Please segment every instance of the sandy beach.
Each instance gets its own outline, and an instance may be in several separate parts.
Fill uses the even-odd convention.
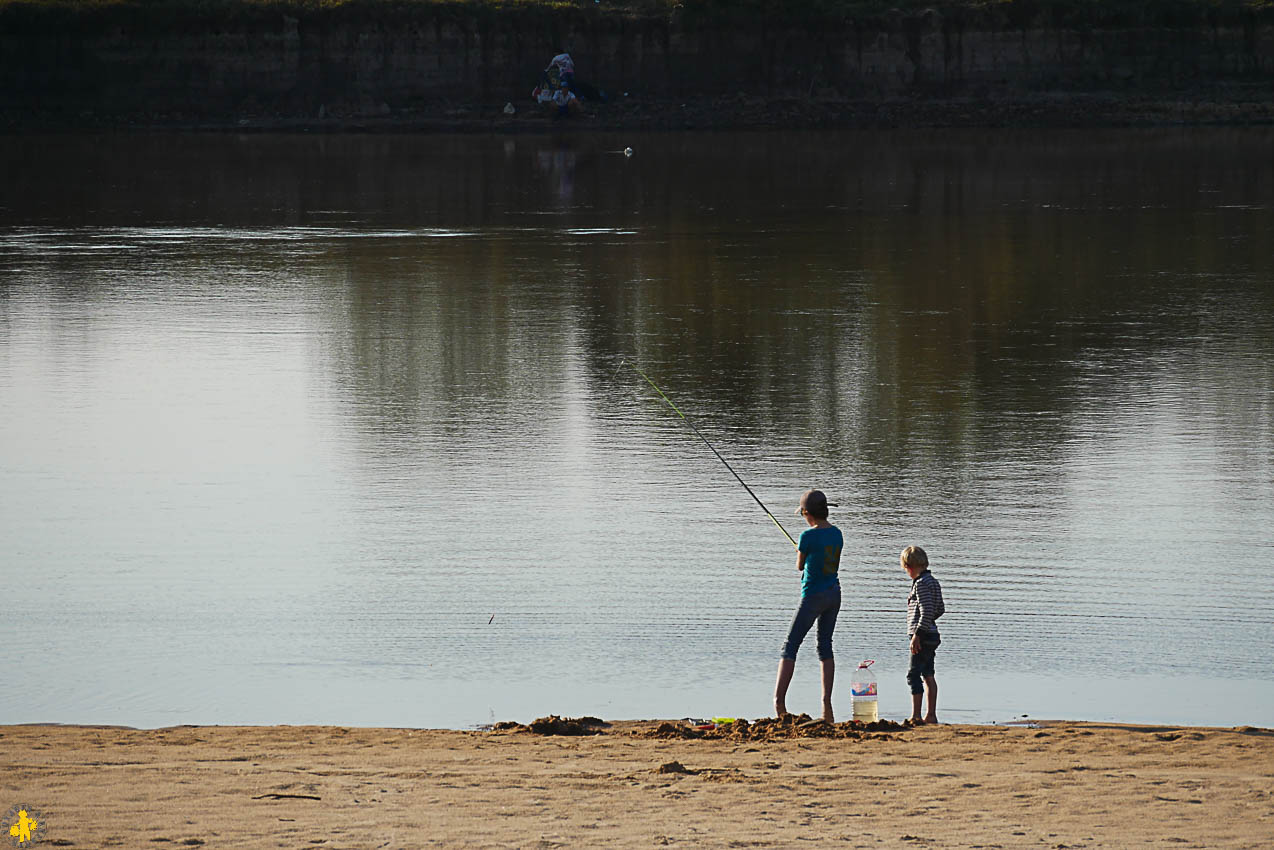
[[[180,727],[152,730],[98,727],[27,725],[0,728],[6,810],[25,805],[37,819],[37,846],[83,847],[565,847],[574,846],[793,847],[831,844],[850,847],[1051,848],[1135,847],[1260,848],[1274,846],[1274,731],[1259,729],[1139,727],[1058,722],[1033,727],[949,726],[856,731],[848,723],[818,731],[772,728],[687,738],[686,727],[630,722],[611,724],[588,736],[544,735],[525,730],[469,731],[320,727]]]

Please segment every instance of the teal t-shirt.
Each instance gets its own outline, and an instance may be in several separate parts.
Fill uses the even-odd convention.
[[[839,529],[834,526],[823,528],[807,528],[800,536],[798,542],[798,550],[806,554],[802,580],[802,595],[808,595],[826,590],[838,586],[838,571],[843,542],[843,538]]]

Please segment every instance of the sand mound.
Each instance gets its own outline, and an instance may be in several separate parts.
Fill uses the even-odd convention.
[[[830,724],[802,714],[776,718],[762,718],[752,721],[741,718],[732,723],[715,724],[690,720],[657,723],[638,721],[624,721],[614,730],[611,724],[592,716],[572,718],[555,715],[540,718],[529,724],[508,721],[495,724],[491,729],[498,732],[530,733],[547,736],[588,736],[612,733],[647,739],[684,740],[695,739],[749,741],[773,741],[808,738],[856,739],[866,737],[888,737],[890,733],[902,732],[912,727],[891,721],[883,720],[867,724],[852,721]]]
[[[763,718],[750,722],[744,719],[706,729],[683,723],[664,722],[652,729],[640,729],[631,733],[636,737],[652,739],[726,739],[744,741],[765,741],[804,738],[862,738],[865,734],[899,732],[910,728],[901,724],[885,720],[864,724],[851,721],[833,724],[813,720],[807,715],[789,715],[784,718]]]
[[[511,722],[502,722],[495,725],[492,729],[500,731],[528,732],[541,735],[582,736],[604,734],[604,728],[610,725],[598,718],[590,716],[575,718],[565,718],[555,715],[537,719],[528,725]]]

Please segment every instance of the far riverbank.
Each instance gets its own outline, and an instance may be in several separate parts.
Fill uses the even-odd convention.
[[[792,9],[720,3],[633,6],[548,4],[337,2],[229,0],[213,3],[148,3],[130,0],[107,4],[2,0],[0,4],[0,127],[13,130],[130,128],[214,129],[538,131],[557,124],[533,105],[530,95],[548,58],[561,49],[573,54],[579,76],[607,94],[568,126],[615,130],[997,126],[1157,126],[1183,124],[1264,124],[1274,121],[1274,6],[1236,0],[1212,4],[1164,0],[1138,5],[1016,0],[990,5],[954,3],[926,7],[847,1]]]

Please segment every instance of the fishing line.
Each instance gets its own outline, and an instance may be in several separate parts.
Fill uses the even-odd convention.
[[[650,377],[634,364],[626,364],[626,360],[622,360],[616,373],[625,365],[631,366],[658,394],[663,400],[702,441],[725,466],[794,547],[798,548],[797,543],[748,485],[728,462],[696,427],[653,381]]]

